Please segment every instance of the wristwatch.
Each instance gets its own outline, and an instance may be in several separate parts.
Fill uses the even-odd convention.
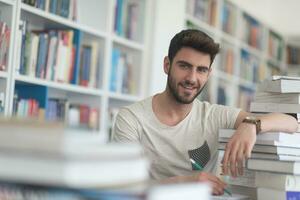
[[[244,118],[242,122],[245,123],[254,124],[256,127],[256,134],[259,134],[261,131],[261,120],[256,118],[257,117],[251,116],[246,116],[248,117]]]

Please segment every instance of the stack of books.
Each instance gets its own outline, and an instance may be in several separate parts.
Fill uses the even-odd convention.
[[[270,132],[258,135],[255,145],[252,151],[251,157],[246,164],[247,170],[253,170],[255,183],[254,184],[257,189],[257,196],[258,200],[269,199],[275,200],[278,199],[300,199],[300,186],[299,182],[300,178],[300,131],[299,130],[293,134],[281,132]],[[258,114],[275,112],[284,113],[292,115],[300,122],[300,78],[295,77],[277,76],[273,76],[272,79],[263,81],[258,87],[258,92],[250,106],[250,111]],[[220,148],[224,150],[226,142],[227,142],[234,132],[234,130],[220,130]]]
[[[278,76],[273,76],[271,80],[266,80],[262,82],[262,83],[258,85],[258,91],[255,96],[254,101],[250,106],[250,111],[257,113],[266,113],[273,112],[286,113],[294,116],[298,121],[299,126],[297,132],[300,132],[300,77]]]
[[[139,145],[131,144],[105,144],[99,135],[80,132],[69,132],[64,129],[63,125],[55,123],[46,123],[42,122],[6,119],[0,119],[0,126],[0,196],[10,194],[7,199],[28,199],[25,195],[32,195],[29,199],[71,199],[98,199],[88,197],[94,195],[101,199],[102,195],[118,195],[112,190],[131,188],[132,186],[145,184],[148,180],[148,170],[149,164],[148,160],[144,157],[142,149]],[[74,196],[78,198],[65,198],[65,196]]]
[[[268,147],[266,142],[262,148],[254,150],[263,153],[270,153],[274,158],[256,158],[254,157],[248,160],[247,167],[250,169],[257,170],[255,181],[258,188],[258,195],[259,199],[300,199],[300,186],[299,182],[300,178],[300,131],[298,127],[297,132],[293,134],[283,133],[273,133],[269,136],[274,136],[273,141]],[[258,92],[255,97],[255,101],[251,103],[250,110],[251,112],[264,113],[275,112],[291,114],[297,119],[300,125],[300,77],[277,76],[273,76],[271,80],[266,80],[258,86]]]

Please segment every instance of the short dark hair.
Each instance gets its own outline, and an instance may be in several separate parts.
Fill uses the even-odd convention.
[[[210,65],[212,64],[216,55],[219,51],[219,44],[214,42],[214,40],[209,36],[205,33],[199,30],[195,29],[186,29],[188,30],[183,30],[175,35],[172,39],[169,46],[168,57],[171,63],[179,50],[183,47],[190,47],[198,51],[209,54],[210,56],[210,61],[211,61]]]

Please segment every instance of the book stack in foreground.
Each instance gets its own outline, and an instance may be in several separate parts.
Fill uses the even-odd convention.
[[[283,133],[266,133],[266,136],[273,136],[273,140],[270,144],[262,142],[259,149],[253,149],[258,153],[267,153],[276,156],[275,159],[270,157],[264,158],[254,157],[248,160],[247,167],[253,170],[257,170],[256,179],[256,184],[258,188],[258,199],[300,199],[300,131],[298,127],[297,132],[293,134]],[[300,122],[300,77],[273,76],[271,80],[266,80],[258,86],[258,92],[255,97],[255,101],[251,103],[250,110],[251,112],[262,113],[277,112],[291,114]]]
[[[274,112],[290,114],[296,118],[298,122],[298,132],[300,132],[300,77],[278,76],[272,76],[272,78],[264,81],[258,85],[258,91],[255,95],[254,100],[250,106],[250,111],[256,113],[267,113]]]
[[[270,132],[257,135],[257,140],[252,151],[251,157],[247,162],[247,169],[252,170],[256,172],[254,177],[257,190],[257,196],[258,200],[270,199],[274,200],[279,199],[300,199],[300,186],[299,182],[300,178],[300,134],[299,130],[293,134],[281,132]],[[271,80],[266,80],[258,86],[258,92],[255,96],[254,102],[251,102],[250,111],[258,114],[275,112],[284,113],[292,115],[300,122],[299,118],[300,112],[300,78],[294,77],[273,76]],[[220,130],[220,149],[225,148],[226,142],[231,137],[235,130]]]
[[[67,132],[62,125],[55,123],[49,123],[4,119],[0,119],[0,198],[11,199],[142,199],[139,195],[127,193],[125,188],[133,188],[137,185],[143,185],[148,179],[148,161],[143,155],[142,149],[139,145],[131,144],[104,144],[99,135],[85,132],[75,133],[73,129],[72,133]]]

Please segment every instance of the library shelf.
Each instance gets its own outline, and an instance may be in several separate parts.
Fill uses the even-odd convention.
[[[78,22],[70,20],[65,18],[45,11],[23,3],[21,5],[21,10],[25,12],[24,15],[26,15],[32,19],[30,20],[35,20],[37,25],[38,24],[46,24],[48,27],[50,22],[54,24],[56,29],[60,26],[57,26],[58,24],[62,26],[63,29],[63,27],[67,27],[80,30],[81,31],[97,37],[105,38],[107,37],[107,33],[98,30],[83,24],[79,24]]]
[[[141,97],[136,96],[134,95],[124,94],[113,92],[109,92],[109,98],[117,100],[121,100],[129,102],[133,102],[141,100]]]
[[[113,42],[114,42],[121,45],[131,49],[136,50],[143,51],[144,49],[144,45],[139,43],[135,41],[133,41],[123,37],[121,37],[115,34],[113,34]]]
[[[103,91],[99,89],[94,88],[90,88],[78,85],[74,85],[72,84],[55,82],[42,79],[34,77],[31,77],[23,75],[16,75],[15,80],[21,82],[38,85],[47,86],[47,87],[65,91],[81,94],[83,94],[93,96],[99,96],[99,97],[103,95]]]
[[[0,0],[0,3],[3,3],[7,5],[13,6],[15,2],[14,0]]]

